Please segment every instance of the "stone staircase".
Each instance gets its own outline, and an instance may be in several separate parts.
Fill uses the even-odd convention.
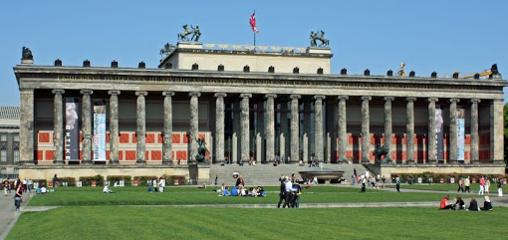
[[[234,164],[222,166],[219,164],[210,165],[210,184],[213,184],[216,175],[218,179],[217,184],[220,185],[224,183],[228,185],[233,185],[235,181],[232,176],[234,172],[238,172],[244,179],[247,186],[258,185],[268,186],[271,185],[279,185],[278,180],[281,175],[286,175],[290,176],[293,172],[300,179],[299,171],[310,170],[316,170],[320,169],[316,167],[300,166],[297,164],[285,164],[274,166],[271,164],[264,164],[252,166],[245,164],[241,166]],[[351,174],[352,176],[355,168],[358,175],[364,174],[367,170],[367,168],[360,164],[323,164],[322,167],[327,170],[339,170],[344,171],[344,177],[349,183],[351,180]]]

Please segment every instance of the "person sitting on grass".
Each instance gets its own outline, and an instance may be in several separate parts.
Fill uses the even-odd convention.
[[[107,184],[105,184],[103,189],[103,193],[113,193],[113,192],[109,187]]]
[[[486,195],[484,198],[484,206],[480,208],[483,211],[489,211],[493,210],[492,204],[490,199],[489,196]]]
[[[224,186],[223,193],[222,191],[222,196],[230,196],[231,194],[229,191],[229,190],[228,186]]]
[[[474,199],[476,198],[472,198],[469,204],[469,206],[467,210],[470,211],[479,211],[479,208],[476,200]]]
[[[450,196],[446,195],[441,199],[440,204],[440,209],[442,210],[446,209],[450,209],[455,210],[455,205],[453,204],[449,204],[449,197]]]
[[[465,208],[465,204],[463,200],[460,196],[457,196],[456,200],[455,205],[456,206],[458,210],[464,210]]]

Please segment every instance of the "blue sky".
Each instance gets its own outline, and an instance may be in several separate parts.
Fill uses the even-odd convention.
[[[412,1],[394,0],[379,1],[375,0],[337,1],[267,1],[263,0],[249,1],[242,0],[230,1],[145,1],[95,0],[79,1],[59,0],[47,1],[26,0],[22,1],[7,1],[0,3],[0,105],[19,105],[19,93],[12,67],[19,63],[22,45],[32,48],[36,64],[49,65],[57,58],[62,58],[64,65],[81,65],[84,59],[91,59],[92,65],[107,66],[114,58],[122,66],[136,67],[139,61],[145,61],[148,67],[156,67],[159,61],[159,51],[165,42],[175,42],[183,24],[198,24],[203,34],[202,42],[209,43],[252,44],[252,34],[248,22],[249,16],[255,8],[260,32],[257,39],[257,45],[270,45],[304,47],[309,45],[309,33],[313,30],[325,30],[334,54],[332,71],[336,73],[343,67],[348,68],[349,73],[360,74],[368,67],[372,74],[384,74],[388,68],[396,71],[401,61],[407,62],[407,70],[415,70],[417,75],[429,76],[432,71],[450,75],[455,71],[473,73],[489,68],[491,64],[497,63],[504,78],[508,78],[508,34],[506,25],[508,21],[508,1],[472,0],[453,1],[441,0]]]

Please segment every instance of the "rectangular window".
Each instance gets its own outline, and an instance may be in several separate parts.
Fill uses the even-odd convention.
[[[19,150],[14,150],[14,159],[13,159],[15,163],[19,162],[20,158]]]
[[[17,134],[13,136],[13,141],[15,142],[19,142],[19,134],[18,136]]]
[[[7,160],[7,151],[5,150],[0,150],[0,161],[2,162],[6,162]]]
[[[2,141],[6,142],[7,140],[7,135],[6,134],[2,134],[1,136],[0,134],[0,141]]]

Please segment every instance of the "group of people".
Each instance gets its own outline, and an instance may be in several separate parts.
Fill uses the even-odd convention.
[[[279,202],[278,200],[277,208],[281,208],[281,203],[283,208],[287,207],[290,208],[298,208],[299,206],[300,195],[302,194],[302,189],[300,185],[295,182],[294,181],[294,177],[285,176],[281,176],[279,179],[280,183]]]
[[[7,196],[14,190],[15,191],[14,200],[14,204],[17,212],[18,211],[20,210],[20,206],[22,201],[22,197],[23,193],[27,191],[31,191],[32,190],[28,190],[28,183],[27,179],[22,180],[18,178],[14,181],[12,181],[8,178],[7,178],[2,181],[2,186],[4,190],[4,195]]]
[[[147,182],[148,187],[147,191],[150,192],[164,192],[165,185],[166,185],[165,179],[161,177],[157,178],[159,179],[155,178]]]
[[[458,196],[452,201],[450,201],[449,197],[450,196],[446,195],[441,199],[440,204],[440,209],[445,210],[445,209],[456,210],[478,211],[489,211],[493,209],[492,203],[489,197],[490,196],[484,196],[484,200],[483,207],[479,206],[477,201],[473,198],[471,199],[467,209],[464,200],[459,196]]]
[[[255,197],[265,197],[266,193],[263,187],[261,186],[256,186],[247,188],[245,185],[245,181],[243,177],[237,172],[236,172],[234,173],[233,174],[233,178],[236,179],[235,186],[228,186],[224,183],[222,183],[221,188],[217,189],[216,192],[217,192],[219,196],[231,196],[248,197],[246,196]]]

